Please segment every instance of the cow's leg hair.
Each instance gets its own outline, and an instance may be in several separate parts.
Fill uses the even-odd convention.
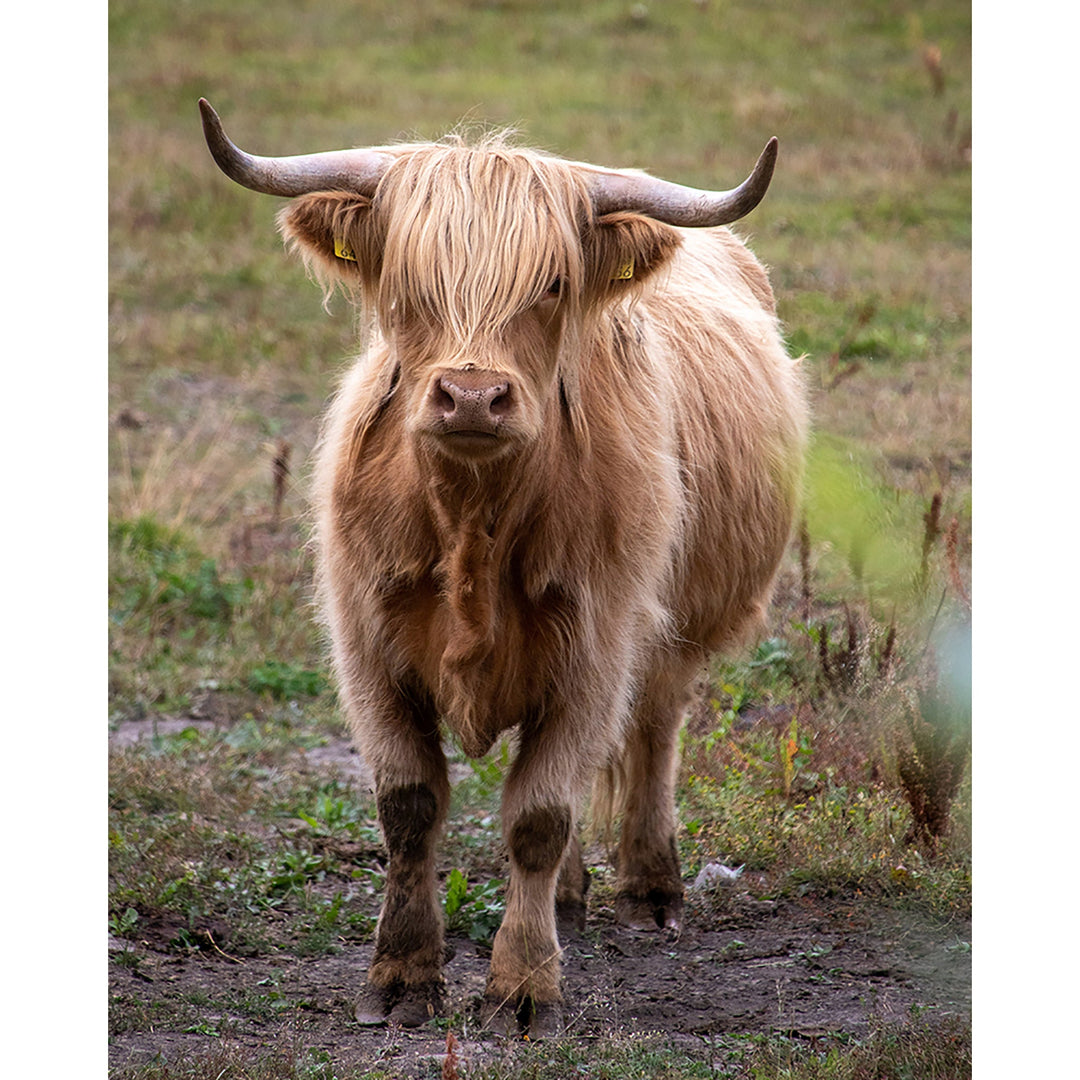
[[[556,911],[557,925],[560,930],[581,932],[585,929],[586,915],[586,895],[591,881],[585,866],[581,843],[577,831],[572,831],[558,875],[556,889]]]
[[[674,934],[681,928],[684,892],[675,837],[674,787],[677,764],[678,733],[686,701],[685,688],[699,663],[696,657],[668,672],[667,678],[656,678],[645,690],[636,708],[623,755],[623,817],[616,859],[617,873],[615,911],[617,922],[635,929],[661,929]]]
[[[498,1004],[510,1001],[516,1009],[528,997],[535,1005],[559,1001],[559,954],[555,917],[555,895],[557,876],[572,828],[571,812],[568,805],[540,805],[510,813],[508,824],[504,825],[511,870],[504,919],[494,941],[486,998]]]
[[[376,933],[375,951],[366,982],[356,1002],[355,1015],[359,1022],[369,1024],[390,1021],[414,1027],[438,1012],[442,1003],[443,923],[437,892],[435,845],[445,819],[449,798],[446,765],[436,725],[429,713],[406,704],[406,715],[384,729],[382,739],[371,738],[370,717],[364,743],[365,753],[375,773],[377,809],[389,856],[384,899]]]
[[[571,738],[559,738],[584,728],[552,722],[523,733],[519,753],[505,781],[502,802],[503,831],[510,862],[506,912],[494,941],[482,1019],[485,1025],[515,1032],[520,1024],[528,1027],[530,1038],[553,1033],[561,1028],[560,956],[555,911],[557,881],[567,856],[579,862],[581,849],[573,846],[576,812],[593,757]]]

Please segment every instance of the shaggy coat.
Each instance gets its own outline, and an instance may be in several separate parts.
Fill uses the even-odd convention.
[[[326,420],[314,475],[319,594],[343,701],[360,749],[374,772],[378,810],[391,858],[374,959],[356,1010],[360,1021],[420,1023],[439,1007],[444,943],[433,851],[449,802],[444,730],[471,756],[483,755],[504,732],[515,730],[516,757],[504,781],[502,827],[510,862],[506,915],[493,946],[484,1019],[544,1031],[558,1025],[560,994],[556,912],[582,919],[586,878],[574,827],[598,769],[620,778],[616,915],[626,925],[677,928],[684,896],[675,844],[674,789],[677,735],[690,684],[710,652],[732,647],[759,625],[793,521],[806,421],[801,380],[781,341],[768,277],[728,228],[680,229],[635,213],[595,214],[578,166],[494,141],[399,146],[373,197],[324,191],[297,197],[281,214],[281,230],[328,289],[344,282],[368,316],[363,353],[347,372]]]

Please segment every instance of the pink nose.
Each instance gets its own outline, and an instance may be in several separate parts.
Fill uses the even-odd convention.
[[[444,427],[449,432],[493,433],[501,421],[513,408],[511,385],[504,376],[492,372],[470,369],[448,371],[439,378],[433,389],[432,404]]]

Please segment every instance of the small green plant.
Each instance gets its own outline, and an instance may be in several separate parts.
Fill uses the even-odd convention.
[[[298,942],[294,948],[298,956],[317,956],[339,951],[340,922],[342,917],[343,894],[339,891],[328,901],[318,901],[311,915],[300,928]]]
[[[162,604],[174,603],[185,608],[188,614],[194,618],[226,622],[231,618],[234,607],[244,599],[247,588],[243,582],[221,581],[216,562],[212,559],[205,558],[200,560],[193,571],[181,573],[168,573],[162,576],[158,602]]]
[[[475,942],[489,945],[500,925],[506,908],[502,895],[503,884],[501,880],[493,879],[470,888],[467,877],[459,868],[453,868],[448,876],[444,909],[449,931],[466,933]]]
[[[786,670],[791,660],[791,653],[789,643],[782,637],[772,637],[759,643],[747,665],[751,669],[772,669],[780,671]]]
[[[380,834],[374,819],[374,808],[369,804],[358,801],[351,790],[331,781],[318,790],[310,802],[304,808],[295,808],[295,815],[305,822],[318,836],[326,837],[344,834],[352,838],[365,841],[376,847],[380,842]]]
[[[139,912],[134,907],[127,907],[123,913],[110,917],[109,924],[110,933],[117,937],[126,938],[132,937],[136,925],[139,919]]]
[[[327,869],[327,862],[324,856],[306,850],[285,850],[279,857],[276,873],[269,879],[269,895],[281,897],[294,893],[302,894],[305,886],[310,882],[322,881]]]
[[[197,1034],[217,1038],[221,1038],[221,1033],[219,1029],[212,1025],[204,1022],[199,1022],[183,1029],[185,1034]]]

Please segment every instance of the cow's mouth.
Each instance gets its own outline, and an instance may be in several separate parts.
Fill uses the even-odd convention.
[[[503,441],[497,432],[492,430],[456,429],[439,432],[439,440],[446,447],[455,452],[462,452],[472,455],[482,455],[489,454],[498,447]]]

